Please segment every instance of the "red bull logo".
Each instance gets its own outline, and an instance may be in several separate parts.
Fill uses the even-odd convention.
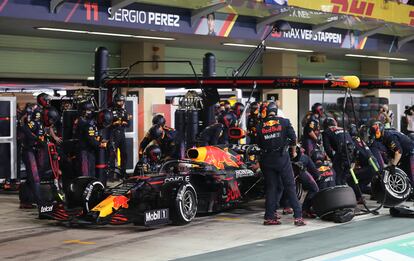
[[[113,198],[114,208],[115,209],[119,209],[120,207],[124,208],[128,208],[128,203],[129,199],[127,197],[123,196],[117,196]]]
[[[204,162],[208,164],[214,165],[218,169],[225,169],[226,166],[231,167],[238,167],[243,164],[243,163],[234,156],[229,153],[226,149],[222,149],[218,147],[212,146],[205,146],[207,147],[202,147],[189,150],[188,154],[189,158],[199,162]]]

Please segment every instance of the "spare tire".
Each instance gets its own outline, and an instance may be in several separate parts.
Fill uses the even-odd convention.
[[[351,187],[347,186],[336,186],[334,187],[327,188],[320,191],[314,196],[313,201],[313,208],[316,214],[321,218],[337,210],[342,209],[354,209],[357,205],[355,194]]]
[[[410,182],[408,177],[404,171],[398,168],[395,169],[395,175],[391,175],[388,167],[384,169],[382,181],[377,177],[374,177],[372,183],[372,193],[375,198],[381,203],[383,202],[384,206],[391,207],[400,204],[408,199],[411,193],[412,189]]]
[[[68,207],[73,208],[78,207],[82,207],[87,212],[88,212],[99,203],[103,199],[104,193],[104,185],[94,177],[81,176],[76,178],[70,182],[66,196]]]

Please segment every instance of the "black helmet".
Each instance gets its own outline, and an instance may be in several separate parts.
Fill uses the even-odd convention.
[[[223,117],[220,118],[220,123],[224,124],[226,128],[227,127],[228,128],[236,126],[237,120],[237,118],[235,114],[231,112],[228,112],[224,113]]]
[[[327,117],[323,122],[323,126],[324,130],[328,129],[328,128],[333,126],[337,126],[337,124],[336,120],[332,117]]]
[[[351,137],[355,137],[358,136],[358,129],[356,125],[354,124],[350,124],[349,129],[349,133]]]
[[[240,118],[243,112],[245,107],[242,103],[238,102],[236,102],[233,107],[233,110],[237,117],[238,118]]]
[[[146,148],[145,153],[149,161],[154,163],[159,161],[161,158],[162,153],[160,147],[157,145],[151,145]]]
[[[378,121],[372,124],[370,128],[369,133],[370,138],[375,139],[380,139],[382,137],[384,130],[384,124]]]
[[[50,104],[51,97],[47,94],[46,93],[42,93],[37,96],[37,102],[40,106],[45,107],[49,106]]]
[[[56,123],[60,118],[59,112],[53,107],[47,107],[43,112],[43,117],[44,123],[46,126],[50,126]]]
[[[157,125],[153,125],[150,129],[149,131],[149,135],[150,135],[152,139],[159,140],[157,139],[162,139],[164,135],[164,130],[162,126]]]
[[[267,107],[266,111],[267,110],[266,114],[267,116],[271,113],[274,112],[276,116],[278,112],[278,107],[276,103],[275,102],[271,102],[269,103],[268,103]]]
[[[120,94],[116,94],[114,97],[114,101],[116,106],[118,107],[122,107],[125,103],[126,99],[124,95]],[[122,102],[122,104],[118,104],[118,102]]]
[[[322,115],[324,111],[323,107],[321,103],[315,103],[314,105],[313,103],[312,109],[311,107],[312,113],[317,114],[321,116]]]
[[[80,106],[80,111],[82,116],[84,116],[91,117],[93,114],[95,108],[94,107],[93,103],[89,101],[84,101]]]
[[[113,114],[110,110],[106,109],[102,109],[104,110],[100,110],[97,115],[97,123],[100,129],[101,128],[105,128],[109,127],[112,124],[113,120]]]
[[[312,152],[311,157],[312,161],[315,163],[319,161],[324,161],[326,157],[326,154],[321,150],[317,149]]]
[[[250,106],[250,113],[257,116],[259,113],[259,103],[257,102],[252,102]]]
[[[165,126],[166,122],[166,120],[164,116],[160,114],[158,114],[154,116],[152,120],[152,124],[155,125]]]

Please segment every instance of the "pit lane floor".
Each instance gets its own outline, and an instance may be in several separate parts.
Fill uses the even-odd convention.
[[[409,219],[389,217],[387,209],[382,209],[379,216],[367,215],[359,216],[349,223],[343,224],[336,224],[319,220],[308,220],[308,225],[303,227],[294,227],[292,216],[283,216],[282,220],[283,224],[279,226],[263,226],[263,201],[252,202],[241,208],[213,215],[197,217],[191,224],[179,227],[167,226],[152,229],[130,225],[86,228],[69,228],[50,221],[37,219],[37,212],[33,210],[18,210],[18,196],[13,194],[0,194],[0,260],[170,260],[174,259],[189,260],[301,260],[311,258],[315,260],[341,260],[342,252],[334,253],[381,240],[388,239],[414,232],[413,220]],[[414,239],[405,243],[409,245]],[[372,259],[354,259],[358,260],[374,260]]]

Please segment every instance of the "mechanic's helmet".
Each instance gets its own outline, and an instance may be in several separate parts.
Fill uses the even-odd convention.
[[[250,106],[250,114],[256,116],[258,116],[259,112],[259,103],[257,102],[252,102]]]
[[[270,113],[274,113],[276,116],[278,112],[278,107],[276,103],[272,101],[273,102],[269,102],[266,109],[267,113],[266,111],[266,114],[268,117]]]
[[[163,127],[159,125],[154,125],[150,128],[149,132],[149,136],[150,135],[152,139],[157,140],[159,140],[163,138],[165,134]]]
[[[106,128],[110,126],[112,126],[111,125],[113,121],[113,114],[110,110],[106,109],[102,109],[104,110],[100,110],[97,115],[97,121],[98,127],[104,129],[102,128]]]
[[[227,100],[226,100],[222,102],[222,106],[224,106],[224,110],[227,112],[230,111],[231,107],[231,105],[229,101]]]
[[[324,161],[326,157],[326,155],[322,150],[316,149],[311,153],[311,158],[314,163],[316,164]]]
[[[117,107],[122,108],[124,105],[126,100],[124,95],[120,94],[116,94],[114,97],[114,102]]]
[[[243,112],[245,107],[242,103],[238,102],[237,101],[233,107],[233,110],[237,117],[238,118],[240,118]]]
[[[45,93],[42,93],[37,96],[37,102],[40,106],[45,107],[49,106],[50,105],[50,101],[51,99],[50,95],[49,95]]]
[[[378,121],[372,124],[370,128],[369,133],[370,138],[375,139],[380,139],[382,137],[384,130],[384,124]]]
[[[336,120],[332,117],[327,117],[323,122],[323,126],[324,130],[328,129],[328,128],[333,126],[337,126],[337,124]]]
[[[226,112],[221,119],[222,121],[221,123],[225,125],[225,127],[229,128],[231,127],[235,127],[237,122],[237,117],[234,113],[230,112]]]
[[[323,107],[321,103],[317,103],[313,104],[313,105],[311,109],[313,114],[323,115],[324,111]]]
[[[44,123],[46,126],[50,126],[54,124],[58,121],[59,121],[60,117],[59,112],[53,107],[47,107],[43,112],[43,117]]]
[[[164,116],[160,114],[158,114],[154,116],[152,120],[152,124],[154,125],[165,126],[166,122],[166,120]]]
[[[147,158],[151,163],[155,163],[159,161],[161,158],[162,153],[160,147],[157,145],[151,145],[147,147],[145,151]]]
[[[263,101],[260,106],[259,113],[260,113],[260,117],[263,119],[267,117],[267,105],[270,103],[267,101]]]
[[[87,118],[91,118],[93,115],[94,110],[94,106],[92,102],[88,101],[86,101],[81,104],[80,109],[81,115],[87,117]]]
[[[27,103],[25,107],[25,113],[29,115],[33,113],[32,112],[36,109],[37,105],[38,104],[31,103]]]
[[[349,135],[350,133],[351,137],[355,137],[358,136],[358,129],[356,125],[357,124],[350,124],[349,129]]]

